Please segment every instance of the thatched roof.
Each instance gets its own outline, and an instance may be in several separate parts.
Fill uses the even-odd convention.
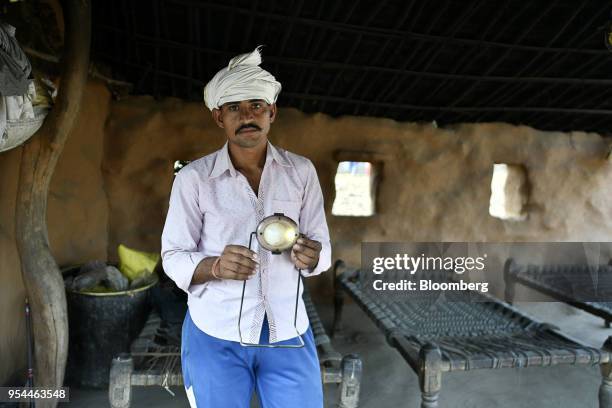
[[[374,2],[360,0],[224,1],[156,0],[146,2],[131,0],[95,0],[93,14],[94,30],[93,59],[111,66],[114,77],[133,82],[136,93],[200,100],[203,84],[235,54],[252,50],[257,44],[264,44],[264,66],[284,84],[278,105],[295,107],[307,112],[324,112],[335,116],[345,114],[387,117],[405,121],[436,121],[441,125],[458,122],[502,121],[527,124],[541,129],[609,131],[612,126],[612,56],[604,41],[612,7],[608,1],[441,0],[421,1],[394,0]]]

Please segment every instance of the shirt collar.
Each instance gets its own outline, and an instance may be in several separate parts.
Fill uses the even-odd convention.
[[[222,174],[226,171],[229,170],[231,176],[234,177],[237,175],[237,171],[234,166],[230,158],[229,153],[228,142],[226,142],[222,148],[217,153],[212,171],[211,172],[208,178],[215,178]],[[290,167],[291,165],[283,155],[269,141],[267,142],[266,163],[270,160],[273,160],[280,165]]]
[[[233,177],[236,175],[236,171],[230,159],[228,149],[228,142],[226,142],[222,148],[217,152],[213,168],[209,176],[209,178],[217,177],[222,174],[228,169]]]
[[[291,165],[287,160],[278,150],[275,146],[273,146],[268,140],[267,145],[267,155],[266,159],[267,161],[269,156],[270,157],[280,165],[288,167],[292,166]]]

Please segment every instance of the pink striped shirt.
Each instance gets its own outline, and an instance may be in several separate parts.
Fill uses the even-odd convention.
[[[192,319],[201,330],[214,337],[239,342],[238,321],[242,281],[222,280],[192,285],[191,280],[196,267],[203,258],[220,255],[227,244],[248,246],[250,234],[262,219],[275,213],[282,213],[298,223],[299,231],[311,239],[321,242],[322,249],[316,269],[302,271],[303,276],[315,276],[331,267],[331,249],[322,193],[315,168],[309,159],[275,147],[268,141],[265,163],[257,196],[244,176],[235,169],[230,159],[227,142],[220,150],[190,163],[177,174],[172,189],[167,217],[162,235],[162,258],[164,270],[188,296],[188,305]],[[268,318],[271,342],[282,341],[297,336],[293,325],[297,279],[297,272],[288,252],[276,255],[258,246],[254,238],[252,250],[258,253],[260,265],[254,277],[247,281],[241,326],[243,341],[258,343],[265,313]],[[297,319],[297,328],[300,335],[308,329],[308,320],[303,302],[300,295]]]

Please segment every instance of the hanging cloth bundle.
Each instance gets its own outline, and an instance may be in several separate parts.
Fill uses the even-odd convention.
[[[19,45],[15,37],[15,28],[5,23],[0,23],[0,95],[5,96],[9,96],[22,95],[27,93],[30,82],[31,66],[25,54]]]
[[[8,24],[0,22],[0,152],[11,149],[20,145],[32,136],[41,126],[48,112],[48,104],[36,105],[37,96],[34,81],[30,78],[32,69],[27,57],[19,45],[15,37],[15,28]]]

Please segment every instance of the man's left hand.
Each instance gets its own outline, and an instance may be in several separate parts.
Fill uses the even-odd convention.
[[[301,235],[296,244],[292,247],[291,256],[292,261],[298,269],[311,269],[317,266],[322,246],[320,242],[308,239],[305,235]]]

